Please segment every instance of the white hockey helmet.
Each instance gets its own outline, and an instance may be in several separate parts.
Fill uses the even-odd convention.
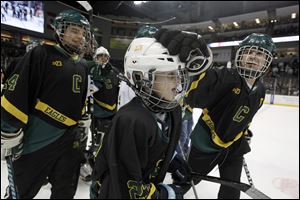
[[[124,58],[124,70],[126,76],[135,89],[136,95],[140,97],[145,105],[154,112],[169,111],[177,107],[184,96],[188,86],[189,79],[185,67],[185,63],[181,62],[178,56],[170,56],[168,50],[153,38],[137,38],[133,40],[128,48]],[[173,85],[172,88],[173,93],[168,100],[162,95],[162,91],[157,90],[154,86],[160,84]],[[158,82],[157,79],[163,76],[168,80],[166,83]]]
[[[103,65],[104,65],[108,63],[110,56],[110,55],[107,49],[102,46],[100,47],[99,47],[96,51],[94,55],[94,60],[96,60],[97,56],[100,55],[107,55],[108,58],[107,59],[104,63],[99,63]]]

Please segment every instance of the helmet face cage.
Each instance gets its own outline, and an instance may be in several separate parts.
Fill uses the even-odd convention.
[[[240,76],[246,79],[256,79],[263,75],[266,72],[270,65],[272,61],[273,57],[271,52],[261,47],[257,46],[251,46],[247,45],[249,46],[243,46],[239,48],[236,54],[235,60],[235,64],[238,72]],[[247,65],[251,65],[256,67],[250,67]]]
[[[178,106],[180,102],[183,98],[187,89],[189,82],[189,78],[186,69],[180,69],[168,72],[167,73],[158,71],[157,72],[155,68],[150,70],[142,75],[142,73],[137,71],[132,74],[136,89],[135,92],[141,98],[144,103],[151,111],[156,112],[165,112],[173,110],[174,108]],[[174,95],[172,100],[168,100],[164,98],[164,92],[171,92],[172,85],[172,84],[176,84],[176,91],[172,91]],[[163,85],[168,88],[168,86],[170,91],[162,91],[155,87],[155,85]],[[158,81],[158,76],[166,80],[161,82]],[[170,83],[171,85],[165,85]]]
[[[79,54],[86,53],[84,52],[88,49],[86,47],[88,46],[91,40],[91,34],[89,28],[88,28],[77,23],[64,21],[57,25],[56,32],[59,39],[61,43],[67,51],[71,53]],[[64,36],[66,31],[69,26],[74,26],[85,29],[84,30],[84,34],[83,37],[84,43],[80,49],[77,45],[70,44],[65,41],[64,40]]]

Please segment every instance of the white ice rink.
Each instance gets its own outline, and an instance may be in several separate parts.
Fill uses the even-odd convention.
[[[254,136],[251,143],[252,151],[245,156],[255,187],[272,198],[281,199],[299,199],[299,108],[270,105],[264,105],[254,118],[251,127]],[[195,187],[200,199],[216,199],[219,185],[217,184],[203,181]],[[78,199],[85,199],[89,198],[89,185],[79,180],[79,184],[75,198]],[[5,162],[1,161],[1,199],[3,198],[7,184],[7,170]],[[48,184],[42,188],[36,198],[47,199],[50,197],[50,190],[51,186]],[[184,196],[187,198],[195,198],[192,189]],[[194,116],[195,119],[199,117],[202,111],[196,109]],[[248,183],[244,170],[241,182]],[[218,170],[216,169],[209,175],[218,176]],[[242,194],[240,198],[250,198],[246,195]],[[166,182],[170,182],[170,178],[168,175]]]

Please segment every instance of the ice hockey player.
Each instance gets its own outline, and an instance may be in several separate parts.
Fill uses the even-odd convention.
[[[91,76],[90,72],[88,75],[88,83],[87,96],[84,109],[83,108],[82,115],[82,119],[79,121],[83,123],[79,125],[80,127],[80,131],[81,135],[80,138],[81,160],[81,167],[79,172],[80,178],[84,181],[90,181],[92,169],[89,163],[89,159],[93,153],[89,153],[88,146],[87,142],[88,142],[90,132],[93,110],[94,112],[94,101],[93,94],[99,90],[100,89],[95,86],[94,82],[91,77]],[[90,66],[91,67],[95,65],[95,63],[93,59],[95,53],[99,45],[93,33],[91,37],[91,42],[87,43],[87,44],[85,48],[87,49],[79,56],[83,58],[82,60],[87,63],[86,64],[89,73]]]
[[[119,88],[119,81],[114,70],[113,70],[111,65],[109,63],[110,55],[107,49],[102,46],[97,49],[95,54],[94,59],[97,65],[90,69],[90,73],[95,84],[99,89],[99,91],[93,94],[94,100],[94,109],[92,121],[92,128],[93,136],[95,133],[95,145],[97,149],[101,143],[102,138],[104,133],[105,135],[109,130],[112,118],[115,114],[117,109],[117,104]]]
[[[275,48],[273,41],[268,35],[253,33],[245,38],[240,44],[239,48],[236,53],[235,62],[235,68],[229,69],[228,68],[218,69],[213,68],[206,71],[199,72],[199,75],[195,75],[190,87],[186,95],[186,101],[192,108],[203,108],[202,114],[192,133],[191,138],[192,145],[189,157],[188,162],[193,171],[205,175],[209,173],[218,164],[221,179],[240,181],[243,162],[243,155],[250,151],[246,136],[248,128],[255,114],[262,106],[265,96],[265,89],[260,79],[267,71],[272,61],[272,54]],[[157,40],[167,46],[169,51],[173,54],[179,54],[183,60],[186,55],[181,52],[188,37],[184,32],[174,34],[174,31],[167,31],[165,30]],[[221,185],[217,198],[234,199],[240,198],[240,192],[232,188]],[[200,180],[196,177],[192,177],[196,185]],[[185,192],[191,187],[188,186],[184,188]],[[167,42],[164,38],[168,38]]]
[[[16,66],[16,67],[9,79],[5,82],[3,94],[1,98],[1,158],[9,156],[13,157],[13,162],[14,178],[18,193],[18,198],[31,199],[38,193],[47,176],[52,186],[51,193],[51,198],[70,199],[74,197],[77,186],[78,174],[80,163],[78,133],[77,124],[81,117],[81,112],[83,108],[86,97],[87,79],[87,71],[85,67],[78,58],[84,49],[84,47],[90,39],[90,26],[88,20],[78,12],[71,10],[61,12],[54,20],[53,25],[55,32],[55,37],[58,44],[54,46],[42,45],[36,47],[27,53]],[[10,191],[6,195],[11,196]]]
[[[91,198],[97,198],[104,199],[108,198],[119,199],[132,198],[130,199],[145,198],[154,199],[183,198],[180,187],[174,184],[162,184],[168,169],[173,175],[177,172],[183,175],[187,182],[189,173],[187,165],[175,156],[170,165],[170,163],[175,151],[181,131],[181,108],[179,104],[183,97],[186,91],[188,83],[188,76],[185,67],[186,63],[180,61],[178,56],[171,56],[163,46],[153,38],[142,38],[135,38],[130,45],[124,58],[124,64],[125,74],[137,96],[119,110],[113,119],[111,130],[104,138],[103,144],[98,153],[93,173],[93,182],[91,188]],[[207,52],[207,46],[201,43],[201,47]],[[192,48],[200,48],[197,45]]]
[[[119,81],[114,70],[113,70],[111,65],[109,63],[110,55],[107,49],[102,46],[95,51],[94,57],[94,61],[89,66],[89,72],[94,83],[99,90],[93,94],[93,108],[91,129],[92,135],[92,143],[90,148],[88,151],[87,159],[89,160],[89,163],[85,164],[81,170],[81,175],[82,179],[86,181],[91,181],[90,177],[91,173],[89,164],[93,166],[94,160],[94,156],[97,150],[100,146],[102,142],[104,135],[108,133],[111,125],[111,121],[117,110],[117,106],[119,87]]]
[[[123,106],[128,103],[136,96],[134,92],[130,86],[124,81],[121,81],[119,87],[118,104],[117,109],[119,109]],[[146,37],[153,37],[153,36],[158,30],[156,27],[148,25],[144,25],[140,27],[139,28],[136,34],[135,38]]]

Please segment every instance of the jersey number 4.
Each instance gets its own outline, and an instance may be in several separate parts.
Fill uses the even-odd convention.
[[[19,77],[19,76],[18,74],[14,74],[6,81],[4,86],[3,89],[6,89],[10,91],[14,91],[15,87],[17,83],[17,81]]]

